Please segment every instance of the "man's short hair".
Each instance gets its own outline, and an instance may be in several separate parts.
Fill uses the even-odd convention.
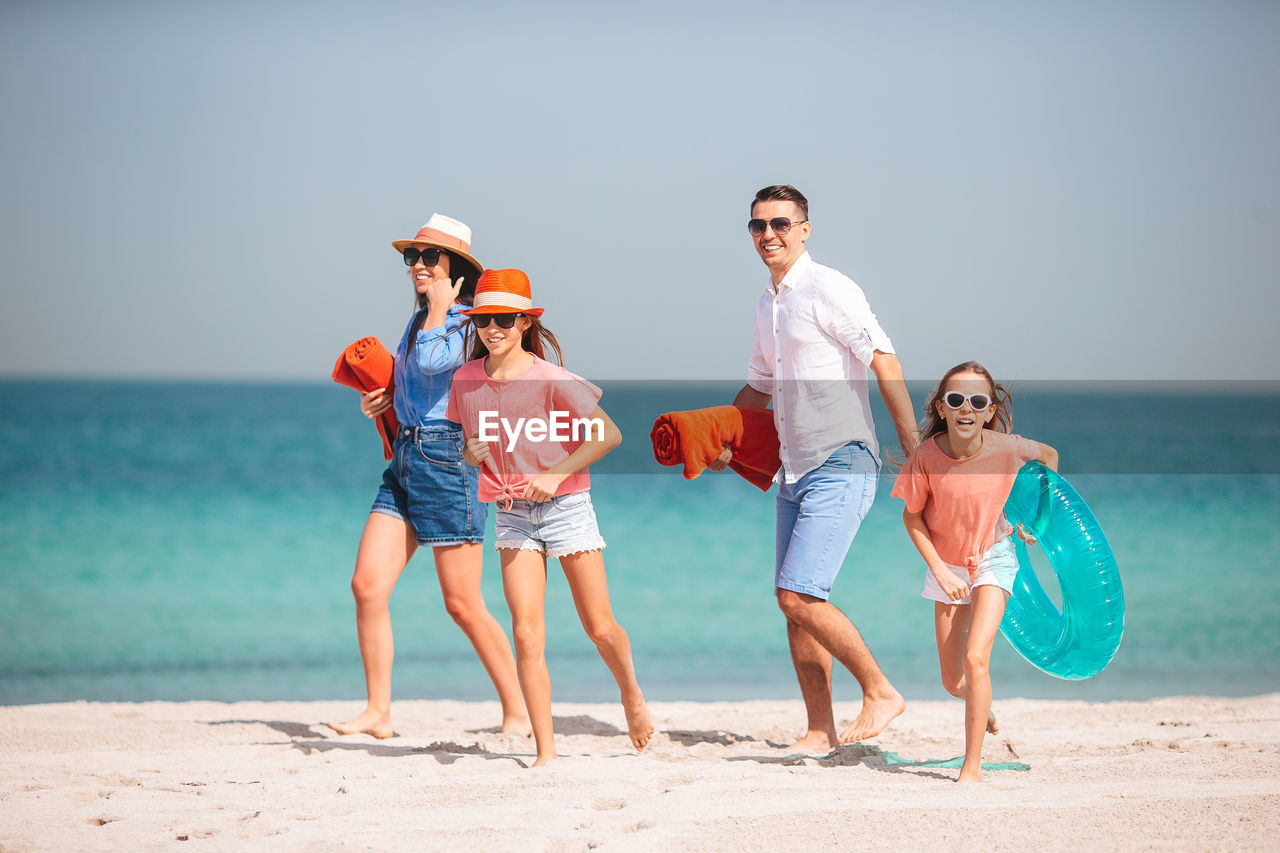
[[[799,190],[790,185],[771,185],[758,191],[751,205],[751,209],[754,209],[755,204],[766,201],[787,201],[796,204],[799,208],[804,219],[808,220],[808,200]]]

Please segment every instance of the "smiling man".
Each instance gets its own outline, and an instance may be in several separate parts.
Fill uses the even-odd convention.
[[[903,698],[884,675],[852,621],[828,600],[833,582],[875,494],[880,464],[868,393],[869,372],[875,376],[906,455],[918,443],[910,398],[891,342],[879,324],[861,289],[842,273],[814,262],[805,249],[811,230],[807,198],[792,186],[776,185],[759,190],[752,204],[748,230],[771,278],[757,306],[753,352],[748,367],[748,381],[734,400],[735,405],[773,406],[782,462],[777,503],[775,581],[778,604],[786,617],[789,646],[809,718],[807,731],[791,748],[803,751],[819,751],[879,734],[906,707]],[[854,722],[837,736],[831,698],[832,656],[851,671],[863,689],[863,707]],[[713,467],[721,470],[733,456],[727,448]]]

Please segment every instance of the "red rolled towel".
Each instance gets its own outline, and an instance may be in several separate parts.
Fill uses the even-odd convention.
[[[762,490],[767,490],[781,465],[778,438],[771,410],[766,408],[727,405],[701,409],[666,413],[657,418],[650,434],[656,461],[669,466],[683,464],[685,479],[694,479],[728,446],[733,452],[730,468]]]
[[[367,392],[377,388],[386,388],[388,394],[392,394],[394,385],[394,357],[376,337],[365,337],[349,345],[337,359],[332,375],[334,381],[362,392]],[[384,458],[390,460],[394,454],[392,448],[399,424],[392,407],[374,420],[382,440]]]

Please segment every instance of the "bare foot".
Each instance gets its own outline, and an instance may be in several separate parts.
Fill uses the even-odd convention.
[[[786,748],[790,752],[796,752],[810,754],[826,753],[839,745],[833,730],[830,734],[811,730],[793,744]]]
[[[522,716],[518,717],[504,717],[501,729],[501,733],[506,734],[513,734],[527,737],[532,735],[532,726],[527,716]]]
[[[994,712],[989,711],[989,714],[986,729],[987,733],[996,734],[999,732],[999,728],[998,721]]]
[[[983,783],[980,765],[976,770],[968,770],[969,765],[966,762],[961,768],[960,774],[957,779],[957,783]]]
[[[850,743],[877,736],[888,726],[890,722],[905,711],[905,699],[894,689],[892,695],[875,699],[865,696],[861,712],[853,722],[840,736],[839,743]]]
[[[368,734],[379,739],[385,739],[393,736],[394,732],[391,723],[389,713],[367,708],[364,712],[348,722],[326,722],[326,726],[341,735],[358,734]]]
[[[624,703],[623,707],[629,730],[629,738],[637,751],[643,750],[653,735],[654,729],[646,704],[642,697],[638,701],[631,703]]]

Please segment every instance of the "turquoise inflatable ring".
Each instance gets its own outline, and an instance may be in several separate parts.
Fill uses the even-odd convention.
[[[1036,536],[1057,576],[1064,607],[1059,611],[1040,583],[1031,564],[1025,543],[1016,534],[1014,538],[1020,566],[1000,629],[1013,647],[1033,665],[1052,675],[1073,681],[1095,676],[1114,658],[1124,631],[1124,598],[1117,564],[1102,529],[1084,501],[1064,478],[1035,460],[1020,469],[1005,507],[1006,518]]]

